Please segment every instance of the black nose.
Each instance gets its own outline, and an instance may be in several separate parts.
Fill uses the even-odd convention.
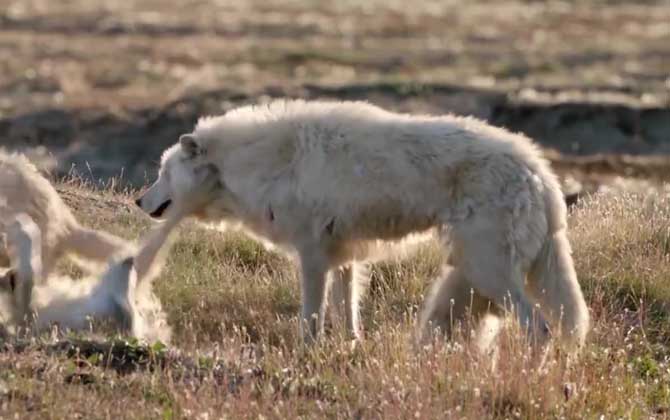
[[[141,208],[142,199],[140,198],[139,198],[135,200],[135,204],[139,207]]]

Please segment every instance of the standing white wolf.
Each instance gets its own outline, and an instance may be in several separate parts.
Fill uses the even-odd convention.
[[[391,113],[370,104],[358,102],[312,102],[287,100],[236,109],[222,116],[201,118],[193,133],[181,136],[179,143],[165,151],[158,179],[137,202],[143,210],[157,218],[197,182],[193,176],[199,169],[212,164],[218,169],[222,186],[210,202],[192,213],[204,219],[238,222],[252,234],[297,251],[301,266],[303,337],[311,341],[322,331],[329,284],[335,275],[348,285],[346,303],[347,322],[352,334],[358,336],[358,306],[362,289],[356,280],[356,263],[385,257],[389,246],[412,234],[436,230],[445,238],[449,266],[428,299],[420,321],[424,329],[433,324],[446,328],[470,314],[478,317],[512,307],[524,329],[545,331],[544,317],[571,343],[582,344],[588,329],[589,314],[576,277],[566,232],[566,208],[557,179],[532,143],[526,138],[470,118],[418,116]],[[534,314],[534,303],[538,303],[542,314]]]

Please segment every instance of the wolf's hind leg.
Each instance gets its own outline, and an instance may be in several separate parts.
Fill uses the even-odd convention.
[[[330,295],[330,302],[331,308],[330,312],[334,318],[344,319],[347,333],[354,339],[360,339],[360,301],[364,296],[369,284],[369,268],[367,264],[353,262],[336,270],[331,270],[332,280]]]
[[[524,284],[525,280],[524,265],[517,256],[509,240],[500,228],[504,223],[494,218],[489,218],[485,220],[473,220],[469,226],[461,229],[455,237],[454,243],[461,255],[459,267],[478,293],[494,302],[497,306],[513,312],[517,317],[522,330],[527,333],[532,344],[543,344],[548,337],[549,328],[542,314],[534,308],[526,293]]]
[[[456,267],[445,265],[440,276],[432,285],[423,305],[419,320],[419,342],[425,342],[432,337],[437,330],[448,338],[452,337],[455,327],[461,326],[465,327],[469,321],[473,324],[468,326],[476,329],[483,316],[487,314],[495,315],[499,310],[492,301],[478,293],[467,280],[460,269]]]

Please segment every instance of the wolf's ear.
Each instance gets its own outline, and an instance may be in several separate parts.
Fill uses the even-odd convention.
[[[194,157],[203,154],[203,150],[196,137],[191,133],[189,134],[184,134],[180,136],[179,141],[184,152],[188,157]]]

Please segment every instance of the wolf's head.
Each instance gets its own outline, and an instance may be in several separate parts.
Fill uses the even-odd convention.
[[[185,134],[180,137],[179,142],[165,151],[162,158],[158,178],[135,203],[153,218],[164,218],[168,209],[175,207],[184,215],[203,216],[203,210],[215,198],[217,189],[222,188],[217,167],[207,161],[206,151],[196,137],[192,134]]]

